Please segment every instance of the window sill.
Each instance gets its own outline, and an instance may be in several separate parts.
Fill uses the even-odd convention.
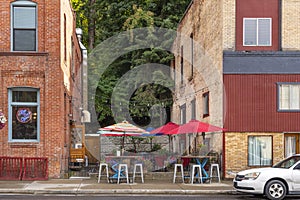
[[[38,142],[9,142],[9,147],[14,148],[37,148],[39,144]]]
[[[19,52],[0,52],[0,56],[47,56],[50,54],[46,52],[21,52],[17,51]]]
[[[209,114],[203,114],[203,118],[209,117]]]

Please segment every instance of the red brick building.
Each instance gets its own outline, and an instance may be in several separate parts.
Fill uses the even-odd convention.
[[[82,88],[75,85],[76,80],[82,76],[80,68],[82,64],[82,49],[75,30],[75,18],[69,0],[58,0],[44,1],[40,0],[30,1],[24,0],[12,1],[1,1],[0,10],[0,24],[1,28],[0,35],[0,108],[8,120],[5,127],[0,132],[0,157],[19,157],[24,159],[29,157],[44,158],[47,163],[45,177],[62,177],[68,170],[68,161],[70,144],[71,124],[80,123],[82,103]]]

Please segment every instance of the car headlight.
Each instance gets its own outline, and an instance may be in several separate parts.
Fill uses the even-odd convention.
[[[247,180],[255,180],[257,177],[258,179],[258,177],[260,174],[260,172],[254,172],[246,174],[245,173],[244,179]]]

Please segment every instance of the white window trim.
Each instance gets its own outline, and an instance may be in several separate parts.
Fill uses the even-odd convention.
[[[263,166],[271,166],[273,162],[273,154],[272,156],[273,148],[273,137],[269,135],[250,135],[248,136],[247,147],[248,145],[247,154],[247,160],[248,166],[254,167]],[[259,164],[254,161],[256,161],[255,159],[251,159],[250,154],[254,152],[250,152],[250,138],[256,138],[255,141],[257,141],[257,138],[263,138],[261,137],[266,138],[270,138],[271,140],[269,145],[265,144],[266,145],[263,149],[268,149],[267,146],[270,147],[269,152],[266,153],[269,153],[271,157],[270,158],[270,163],[265,163],[266,161],[261,162],[263,160],[260,160],[260,163]],[[262,159],[263,157],[263,155],[259,158]],[[250,163],[251,160],[254,163]],[[254,155],[256,154],[251,154]],[[266,158],[268,158],[267,156]]]
[[[24,87],[18,87],[14,88],[9,88],[8,91],[8,142],[20,142],[24,143],[33,142],[39,142],[40,140],[40,90],[36,88]],[[20,102],[12,102],[12,92],[15,91],[33,91],[37,92],[37,101],[36,103],[32,102],[33,103],[27,102],[26,101],[26,105],[31,106],[37,106],[37,117],[38,115],[37,122],[37,139],[25,139],[27,140],[13,139],[12,136],[12,106],[17,105],[24,105],[24,103]]]
[[[272,46],[272,18],[243,18],[243,46]],[[250,19],[258,21],[260,19],[269,19],[270,21],[270,34],[269,32],[270,40],[270,45],[259,45],[258,42],[258,32],[259,34],[258,27],[258,22],[257,24],[256,39],[256,45],[249,45],[245,44],[245,20],[249,19],[248,20]]]
[[[30,1],[24,0],[20,0],[22,1],[16,1],[11,3],[10,8],[11,8],[10,13],[10,21],[11,27],[10,31],[11,35],[10,40],[11,51],[14,52],[24,52],[22,51],[14,51],[13,47],[14,43],[14,37],[13,33],[14,29],[13,25],[14,15],[14,6],[27,7],[35,7],[36,9],[36,27],[35,25],[36,31],[36,36],[35,40],[36,50],[30,52],[37,52],[38,50],[38,7],[36,3]]]
[[[298,85],[300,88],[300,82],[279,82],[281,83],[277,83],[277,110],[280,112],[300,112],[300,106],[299,109],[285,108],[281,108],[281,86],[284,85],[289,86],[289,91],[291,90],[291,86],[296,85]],[[290,92],[289,97],[289,105],[290,107],[290,102],[292,97]]]

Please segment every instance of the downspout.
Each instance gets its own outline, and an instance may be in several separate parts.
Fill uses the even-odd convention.
[[[82,29],[78,28],[76,28],[76,34],[78,38],[80,49],[81,47],[82,55],[81,71],[82,89],[82,103],[81,101],[83,108],[82,106],[82,111],[87,111],[88,109],[88,86],[87,79],[88,75],[87,64],[87,56],[88,56],[86,47],[82,44],[81,39],[82,41]]]
[[[226,146],[225,143],[226,145],[225,138],[225,133],[224,130],[222,136],[223,134],[223,143],[222,141],[223,145],[222,162],[222,169],[223,167],[222,171],[223,169],[223,174],[222,175],[224,178],[225,180],[226,174],[226,170],[225,155],[226,157],[225,150]]]
[[[282,0],[279,0],[279,6],[278,21],[278,36],[279,40],[278,38],[279,51],[282,51]]]

